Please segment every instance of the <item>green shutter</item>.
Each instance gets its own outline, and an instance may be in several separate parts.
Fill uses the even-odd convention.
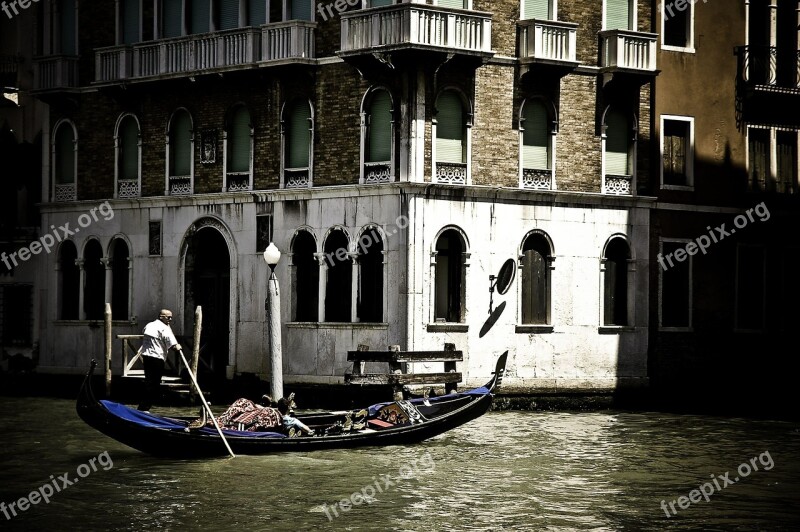
[[[606,0],[606,17],[605,30],[617,29],[630,30],[630,0]]]
[[[287,159],[285,163],[285,168],[307,168],[309,164],[310,124],[310,108],[308,102],[304,100],[297,100],[291,106],[288,113],[286,126],[288,129],[286,136]]]
[[[549,8],[550,0],[523,0],[523,12],[522,19],[532,19],[549,20],[551,17]]]
[[[250,172],[250,166],[251,131],[249,112],[243,105],[236,109],[230,121],[227,137],[227,147],[229,160],[227,166],[227,172]]]
[[[312,4],[311,0],[290,0],[289,20],[312,20]]]
[[[467,9],[467,0],[439,0],[435,3],[438,5],[444,7],[463,9]]]
[[[370,7],[380,7],[393,5],[393,0],[372,0],[370,3]]]
[[[249,0],[248,5],[248,24],[251,26],[259,26],[265,24],[267,19],[266,6],[266,0]]]
[[[367,162],[383,162],[391,160],[391,142],[392,132],[391,99],[388,92],[381,90],[375,94],[371,104],[368,119],[368,149]]]
[[[189,22],[190,26],[189,33],[194,34],[207,33],[211,31],[210,22],[210,0],[189,0],[190,11]]]
[[[239,25],[239,0],[217,0],[218,18],[219,29],[224,30],[237,28]]]
[[[460,98],[453,91],[443,92],[436,103],[437,111],[437,122],[436,155],[437,162],[460,163],[465,163],[465,124],[463,108]]]
[[[191,176],[191,123],[189,115],[184,111],[180,111],[174,116],[170,132],[170,176]]]
[[[61,53],[65,55],[77,55],[76,44],[76,23],[75,0],[62,0],[60,6],[60,37]]]
[[[166,38],[178,37],[182,35],[183,24],[182,23],[182,0],[162,0],[162,19],[163,37]]]
[[[140,42],[140,19],[139,21],[140,9],[139,0],[124,0],[122,18],[123,16],[122,27],[123,34],[122,41],[125,44],[132,44]]]
[[[56,151],[55,155],[56,159],[56,183],[59,184],[75,183],[75,163],[74,137],[72,128],[67,124],[62,124],[58,129],[56,136]]]
[[[629,149],[631,132],[627,120],[624,115],[618,112],[610,111],[607,117],[605,165],[605,174],[610,175],[626,176],[630,175],[629,162]]]
[[[118,133],[119,155],[118,166],[118,179],[123,180],[134,180],[139,178],[138,158],[139,146],[138,147],[139,135],[138,125],[133,117],[126,117],[120,125]]]
[[[533,100],[525,103],[523,114],[523,168],[543,170],[550,168],[549,133],[547,123],[547,112],[541,101]]]

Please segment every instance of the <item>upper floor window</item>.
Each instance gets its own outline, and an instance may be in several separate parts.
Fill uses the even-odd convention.
[[[252,190],[252,163],[253,131],[249,110],[243,105],[237,105],[229,113],[225,134],[225,164],[226,186],[225,190],[229,191]]]
[[[168,175],[167,194],[172,195],[180,195],[191,194],[193,190],[194,148],[192,118],[186,109],[180,109],[173,113],[169,126],[167,151],[168,165],[167,171]]]
[[[693,187],[694,147],[694,118],[686,117],[661,115],[662,188],[681,187]]]
[[[56,24],[54,29],[59,34],[52,40],[59,46],[55,52],[62,55],[77,55],[77,23],[76,0],[60,0],[55,4],[56,14]]]
[[[286,20],[313,20],[312,0],[285,0],[286,12],[284,18]]]
[[[124,115],[118,122],[115,138],[116,148],[116,178],[117,182],[116,197],[123,198],[138,197],[140,192],[141,142],[138,120],[132,115]]]
[[[287,104],[284,108],[282,123],[283,127],[283,183],[286,188],[308,187],[312,186],[312,157],[313,135],[313,117],[310,103],[307,99],[298,98]]]
[[[267,8],[267,2],[270,0],[248,0],[248,25],[255,26],[266,24],[268,19]]]
[[[459,184],[468,184],[468,133],[467,114],[462,98],[455,90],[445,90],[439,96],[436,102],[436,112],[434,121],[435,137],[435,180],[440,183]]]
[[[551,189],[553,182],[553,160],[552,137],[548,113],[543,101],[536,99],[525,100],[522,107],[520,125],[521,151],[521,184],[522,188]]]
[[[189,12],[187,13],[188,29],[188,33],[193,34],[197,34],[210,32],[212,28],[211,21],[211,0],[185,0],[185,9]],[[222,2],[217,1],[218,23],[221,23],[221,17],[219,12],[222,11]]]
[[[77,198],[76,189],[77,161],[77,138],[74,126],[70,121],[61,121],[56,126],[53,141],[52,153],[54,181],[54,187],[53,200],[58,201],[72,201]]]
[[[184,31],[183,16],[183,6],[184,0],[161,0],[161,33],[164,38],[172,38],[182,36]]]
[[[548,237],[540,232],[533,232],[524,240],[522,248],[522,254],[520,258],[521,274],[521,324],[544,325],[551,323],[550,311],[551,307],[551,285],[552,281],[550,273],[552,258],[552,249]]]
[[[217,26],[219,30],[233,29],[239,27],[239,10],[240,4],[239,0],[216,0],[217,18]]]
[[[611,30],[618,29],[625,30],[636,30],[636,0],[604,0],[604,30]]]
[[[441,233],[436,242],[435,249],[434,320],[455,323],[463,322],[465,317],[466,282],[465,284],[466,243],[457,229],[447,229]]]
[[[141,0],[122,0],[118,3],[119,15],[119,28],[121,33],[118,37],[118,44],[134,44],[142,41],[141,30]]]
[[[363,120],[364,125],[363,130],[364,163],[362,181],[364,183],[393,182],[393,131],[392,100],[388,91],[379,89],[368,95],[365,105]]]
[[[521,9],[521,19],[556,20],[556,15],[555,11],[556,7],[555,4],[557,0],[522,0]]]
[[[444,7],[456,8],[461,9],[471,9],[471,0],[435,0],[435,4]]]
[[[666,0],[662,5],[662,48],[667,49],[678,49],[682,51],[693,51],[694,45],[694,2],[688,1]]]
[[[771,129],[748,128],[748,165],[749,185],[752,190],[765,190],[767,184],[770,180],[771,154]]]
[[[624,113],[610,108],[606,113],[603,138],[603,163],[604,167],[603,182],[603,193],[620,194],[631,194],[633,189],[633,181],[635,158],[635,131],[628,117]]]
[[[295,236],[291,245],[292,255],[292,285],[294,289],[292,295],[293,322],[318,322],[318,307],[320,266],[315,256],[317,249],[316,241],[309,231],[299,230]]]
[[[366,0],[366,7],[370,8],[373,7],[381,7],[393,5],[395,2],[395,0]]]
[[[798,189],[798,135],[796,131],[777,131],[776,134],[777,175],[774,190],[782,193],[792,193]]]

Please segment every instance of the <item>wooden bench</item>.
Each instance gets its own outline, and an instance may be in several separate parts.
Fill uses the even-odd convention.
[[[369,351],[369,346],[359,345],[357,351],[348,351],[347,361],[353,362],[353,372],[345,375],[345,383],[359,385],[385,385],[392,386],[395,400],[403,400],[403,386],[413,384],[445,384],[446,393],[451,393],[457,391],[457,384],[462,381],[462,374],[456,371],[456,362],[463,362],[463,352],[455,349],[455,344],[446,343],[443,351],[401,351],[398,345],[391,345],[387,351]],[[444,373],[406,373],[405,364],[420,362],[444,362]],[[365,373],[366,362],[376,362],[389,363],[389,373]]]

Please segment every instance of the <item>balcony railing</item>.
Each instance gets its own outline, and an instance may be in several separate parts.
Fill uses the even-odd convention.
[[[737,47],[735,52],[738,57],[738,79],[746,85],[761,86],[774,86],[778,88],[795,90],[800,88],[800,51],[793,49],[784,51],[776,47],[752,45]]]
[[[543,62],[576,63],[577,24],[554,21],[534,20],[519,21],[519,53],[521,58],[529,58]]]
[[[303,21],[291,21],[281,23],[166,39],[100,49],[96,50],[96,82],[106,82],[129,79],[148,78],[240,67],[249,68],[265,62],[301,58],[311,60],[314,56],[314,35],[315,23]]]
[[[615,175],[605,174],[605,194],[628,195],[632,195],[632,176],[628,175]]]
[[[359,10],[343,14],[341,26],[341,53],[368,51],[377,47],[397,48],[407,46],[434,47],[476,53],[491,53],[491,14],[432,6],[405,3],[391,6]]]
[[[192,195],[192,189],[191,176],[170,176],[168,179],[169,187],[168,194],[173,196]]]
[[[227,184],[226,191],[231,192],[248,191],[251,189],[250,182],[250,172],[229,172],[227,175]]]
[[[310,183],[310,176],[308,168],[287,169],[284,170],[284,188],[308,188]]]
[[[58,202],[69,201],[74,201],[77,199],[76,190],[76,183],[70,183],[68,184],[56,184],[54,192],[54,201]]]
[[[522,187],[526,189],[545,190],[552,190],[552,171],[548,169],[532,169],[524,168],[522,172]]]
[[[40,57],[35,60],[36,66],[34,72],[34,86],[35,90],[47,90],[67,88],[76,88],[78,85],[78,58],[74,56],[55,55],[55,56]]]
[[[436,182],[443,184],[467,184],[467,165],[464,163],[452,163],[436,162]]]
[[[600,32],[601,44],[601,68],[619,70],[617,69],[647,72],[656,72],[657,34],[646,33],[615,29]]]
[[[139,183],[138,179],[134,180],[118,180],[118,192],[117,197],[121,199],[130,198],[135,198],[140,196],[140,192]]]
[[[388,162],[370,162],[364,163],[364,183],[369,184],[388,183],[392,181],[391,172],[391,163],[387,161]]]

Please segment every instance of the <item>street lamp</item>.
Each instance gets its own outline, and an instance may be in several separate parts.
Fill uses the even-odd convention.
[[[276,401],[283,396],[282,361],[280,305],[278,281],[274,270],[280,259],[281,254],[278,248],[271,242],[263,254],[264,259],[270,269],[270,275],[267,285],[267,294],[265,302],[265,308],[267,316],[268,341],[271,366],[271,395]]]

